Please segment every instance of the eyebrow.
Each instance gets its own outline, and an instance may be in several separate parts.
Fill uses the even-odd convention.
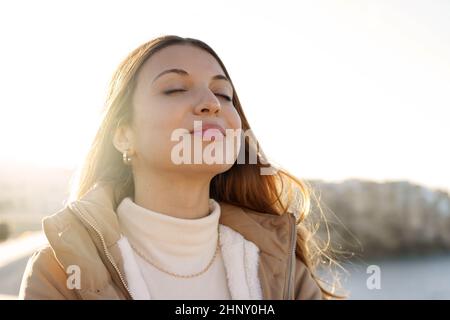
[[[170,73],[175,73],[184,76],[188,76],[189,74],[188,72],[182,69],[169,69],[167,70],[166,70],[157,75],[153,80],[154,83],[158,78],[159,78],[164,75]],[[223,80],[228,81],[231,85],[231,81],[225,76],[221,74],[219,74],[214,76],[210,79],[215,80]]]

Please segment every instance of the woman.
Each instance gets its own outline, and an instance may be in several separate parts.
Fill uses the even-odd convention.
[[[242,138],[250,128],[227,70],[218,56],[209,46],[198,40],[165,35],[136,48],[121,64],[111,80],[104,117],[85,161],[72,201],[61,211],[43,220],[43,227],[49,243],[30,258],[22,282],[20,293],[21,299],[319,299],[333,296],[321,284],[314,274],[314,268],[320,256],[313,252],[314,243],[304,224],[304,220],[309,210],[309,192],[305,184],[282,170],[273,170],[255,144],[252,135]],[[191,159],[200,150],[200,161]],[[235,132],[241,133],[238,139],[232,139]]]

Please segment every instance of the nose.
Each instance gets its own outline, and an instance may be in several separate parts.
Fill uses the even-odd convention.
[[[197,104],[194,111],[195,113],[200,115],[209,114],[216,114],[221,110],[221,106],[220,102],[213,92],[212,91],[208,89],[203,95],[203,97],[201,101]]]

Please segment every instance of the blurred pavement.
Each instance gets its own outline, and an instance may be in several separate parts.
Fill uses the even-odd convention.
[[[7,299],[16,299],[18,294],[23,273],[25,269],[28,259],[32,254],[35,251],[48,242],[42,232],[34,232],[25,234],[17,238],[11,239],[0,243],[0,300]]]

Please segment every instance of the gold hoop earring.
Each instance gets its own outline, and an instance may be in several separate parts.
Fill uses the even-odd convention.
[[[130,165],[131,163],[131,156],[129,156],[128,151],[129,150],[127,150],[123,152],[123,161],[125,165]]]

